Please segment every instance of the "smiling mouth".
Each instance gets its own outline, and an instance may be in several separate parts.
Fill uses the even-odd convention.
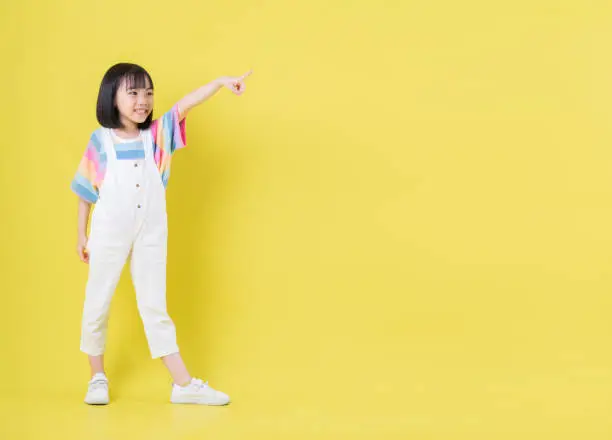
[[[148,113],[148,110],[142,109],[138,109],[134,112],[140,115],[144,115]]]

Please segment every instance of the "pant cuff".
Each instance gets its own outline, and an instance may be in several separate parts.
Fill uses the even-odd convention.
[[[94,350],[81,346],[80,349],[80,351],[90,356],[100,356],[104,354],[104,349],[100,350]]]
[[[151,350],[151,355],[152,359],[156,359],[167,356],[172,354],[179,353],[179,349],[177,345],[172,348],[163,350]]]

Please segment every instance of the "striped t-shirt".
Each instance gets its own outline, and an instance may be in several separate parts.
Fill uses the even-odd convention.
[[[176,104],[174,107],[160,118],[153,121],[150,127],[153,140],[153,157],[160,174],[164,187],[166,187],[169,179],[171,160],[175,151],[186,146],[185,120]],[[97,129],[92,135],[71,184],[72,190],[81,198],[91,203],[97,203],[100,188],[103,181],[107,166],[107,158],[103,147],[101,129]],[[114,140],[114,147],[118,160],[131,160],[144,159],[144,147],[141,139],[136,140]]]
[[[144,145],[143,141],[141,137],[135,139],[131,139],[127,140],[119,138],[114,132],[112,135],[113,140],[113,144],[117,160],[140,160],[145,158],[145,154]]]

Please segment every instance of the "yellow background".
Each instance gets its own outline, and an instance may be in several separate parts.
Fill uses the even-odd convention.
[[[0,439],[350,438],[427,439],[610,439],[612,435],[612,126],[612,62],[610,57],[612,8],[609,2],[573,0],[465,1],[230,1],[19,1],[0,5],[2,146],[0,179],[2,270]],[[160,362],[150,360],[127,269],[112,305],[107,361],[113,404],[101,409],[82,404],[89,372],[85,355],[79,352],[80,320],[87,269],[76,257],[76,199],[69,185],[95,123],[95,103],[100,79],[109,66],[122,60],[142,64],[155,79],[157,116],[185,94],[219,76],[254,71],[241,98],[224,90],[188,115],[188,148],[175,157],[168,192],[169,221],[168,305],[188,368],[234,398],[227,408],[173,406],[168,403],[170,379]]]

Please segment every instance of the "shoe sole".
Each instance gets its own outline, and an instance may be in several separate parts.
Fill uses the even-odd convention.
[[[171,399],[170,403],[175,404],[197,405],[218,406],[225,406],[229,405],[230,401],[221,403],[202,401],[183,401],[173,400]]]
[[[109,403],[109,401],[85,401],[86,404],[94,406],[101,406],[108,405]]]
[[[89,405],[100,406],[109,404],[109,400],[110,400],[109,396],[104,396],[106,397],[95,399],[89,399],[89,401],[86,397],[83,402]]]

